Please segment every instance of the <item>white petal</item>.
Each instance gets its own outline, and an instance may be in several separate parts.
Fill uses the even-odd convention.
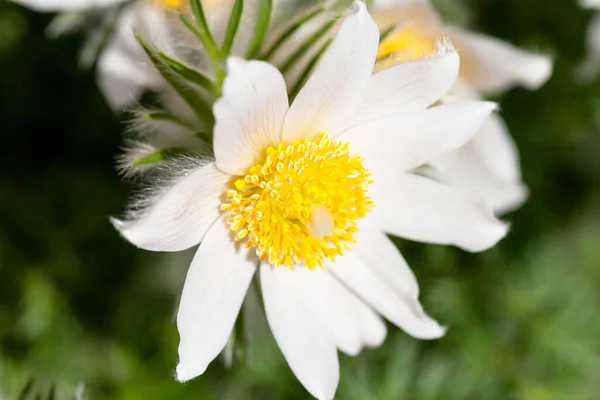
[[[379,316],[366,304],[344,286],[335,278],[329,274],[323,274],[325,279],[325,294],[315,312],[323,313],[326,308],[328,326],[332,334],[337,347],[346,354],[356,356],[364,346],[377,347],[384,341],[387,332],[385,325]]]
[[[394,244],[381,230],[367,222],[360,223],[359,230],[355,235],[356,242],[352,250],[365,265],[366,265],[382,280],[389,283],[398,293],[409,298],[418,299],[419,293],[419,288],[418,283],[414,274],[407,263]]]
[[[112,46],[108,45],[98,59],[98,83],[99,87],[111,108],[115,110],[121,110],[138,98],[142,90],[142,86],[136,81],[140,74],[129,54],[123,52],[119,49]]]
[[[166,84],[135,38],[132,26],[153,44],[156,37],[168,37],[166,16],[164,12],[145,2],[137,2],[125,8],[119,18],[112,37],[98,59],[98,85],[110,106],[115,110],[123,110],[140,96],[144,90],[150,89],[158,90]],[[152,31],[152,35],[147,34]]]
[[[495,174],[490,171],[481,158],[476,155],[469,144],[462,148],[437,159],[430,164],[435,167],[427,171],[427,175],[466,191],[470,194],[481,198],[498,214],[509,212],[521,206],[528,196],[528,188],[519,180],[502,180]]]
[[[363,1],[355,1],[355,12],[346,18],[336,38],[303,88],[299,93],[286,116],[283,137],[287,142],[299,139],[308,139],[322,132],[326,132],[334,136],[352,115],[368,87],[375,60],[380,32],[365,8]]]
[[[39,11],[58,12],[56,11],[73,10],[97,7],[106,7],[118,3],[124,2],[124,0],[13,0],[14,2]]]
[[[128,221],[112,220],[115,226],[125,238],[138,247],[153,251],[181,251],[196,245],[201,241],[208,229],[220,215],[220,197],[228,190],[226,185],[231,177],[218,170],[212,162],[186,176],[157,198],[154,203],[142,215],[139,219]]]
[[[522,50],[504,41],[484,35],[457,29],[450,29],[449,34],[455,44],[461,48],[464,56],[462,66],[461,75],[479,90],[488,93],[495,93],[506,90],[516,85],[522,85],[533,90],[538,88],[548,80],[552,72],[552,59],[548,56]]]
[[[587,28],[586,35],[587,52],[586,57],[582,64],[578,68],[577,72],[584,81],[593,79],[598,73],[600,69],[600,13],[596,13],[590,21]]]
[[[492,211],[483,200],[471,196],[463,191],[422,176],[405,174],[392,174],[378,182],[372,193],[376,208],[373,217],[377,219],[378,227],[391,234],[416,241],[457,246],[467,251],[476,252],[485,250],[496,244],[507,232],[507,226],[495,218]]]
[[[261,280],[266,316],[276,341],[294,374],[311,395],[319,399],[333,399],[339,378],[339,367],[335,343],[331,334],[325,328],[324,315],[318,312],[316,301],[322,296],[321,275],[324,271],[311,271],[304,267],[297,267],[292,270],[285,267],[276,268],[264,263],[261,266]]]
[[[587,8],[600,8],[600,0],[579,0],[580,7],[581,6]]]
[[[484,124],[480,130],[468,145],[488,169],[501,180],[506,181],[517,181],[521,179],[520,163],[518,149],[511,136],[506,125],[500,116],[493,114]]]
[[[243,175],[247,169],[256,163],[257,159],[269,145],[278,145],[281,141],[281,129],[288,106],[287,92],[284,80],[280,72],[270,64],[260,61],[247,61],[236,58],[228,58],[228,74],[223,87],[223,96],[215,103],[213,108],[216,120],[214,131],[214,149],[217,166],[222,170],[233,175]]]
[[[376,174],[381,172],[401,170],[407,170],[418,167],[438,156],[462,146],[473,137],[496,106],[494,103],[473,101],[475,102],[459,102],[414,112],[409,114],[377,119],[351,129],[344,134],[340,136],[340,140],[349,141],[351,150],[365,159],[365,164],[371,171],[376,179]]]
[[[385,340],[387,333],[387,328],[385,323],[379,315],[369,306],[360,299],[359,298],[360,305],[356,311],[358,315],[356,316],[360,336],[364,346],[371,348],[376,348],[382,345]]]
[[[350,253],[325,267],[345,285],[352,290],[379,313],[413,337],[421,339],[435,339],[444,335],[445,329],[424,313],[419,302],[415,300],[401,297],[394,289],[379,278],[352,253]]]
[[[187,275],[178,312],[177,323],[181,341],[179,347],[179,363],[177,367],[177,380],[186,381],[202,374],[210,363],[221,351],[225,346],[231,333],[257,265],[257,260],[248,256],[248,251],[244,249],[240,250],[234,241],[230,239],[229,230],[224,219],[221,219],[211,228],[196,254]]]
[[[396,115],[425,109],[440,99],[452,86],[458,77],[459,65],[459,58],[455,48],[449,47],[439,54],[426,58],[400,64],[377,73],[373,76],[360,110],[360,115],[354,122],[358,125],[367,121],[389,115]]]
[[[373,0],[373,5],[378,8],[383,8],[402,7],[414,5],[419,4],[429,4],[429,0]]]

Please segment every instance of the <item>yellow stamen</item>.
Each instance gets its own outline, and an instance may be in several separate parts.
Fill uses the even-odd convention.
[[[383,40],[378,49],[377,58],[376,71],[384,69],[403,62],[416,60],[431,55],[435,50],[435,40],[424,34],[419,33],[413,30],[401,29],[391,34]]]
[[[189,0],[149,0],[154,4],[161,7],[173,9],[179,9],[179,10],[183,8],[189,4]],[[223,0],[201,0],[202,6],[206,6],[217,5],[215,4],[225,1]]]
[[[186,2],[186,0],[151,0],[155,5],[168,8],[175,9],[180,9]]]
[[[357,221],[373,209],[374,204],[367,194],[367,187],[371,183],[369,171],[362,165],[362,159],[355,155],[350,155],[348,143],[332,140],[323,132],[318,138],[286,144],[281,143],[276,147],[268,147],[261,162],[250,168],[244,177],[235,181],[232,189],[227,192],[228,202],[220,207],[231,214],[228,223],[235,234],[236,239],[245,241],[246,247],[255,247],[257,256],[275,266],[284,265],[291,267],[301,263],[312,269],[323,264],[327,257],[332,260],[349,248],[349,243],[354,242],[353,234],[357,231]]]

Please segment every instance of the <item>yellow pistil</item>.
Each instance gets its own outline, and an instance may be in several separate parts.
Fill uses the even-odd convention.
[[[388,37],[383,40],[378,49],[377,58],[376,71],[384,69],[403,62],[416,60],[431,55],[435,49],[435,39],[431,38],[427,35],[408,29],[402,29],[388,35]]]
[[[245,247],[255,247],[257,256],[275,266],[305,264],[311,269],[323,265],[326,258],[333,259],[344,252],[354,240],[353,235],[357,230],[357,220],[364,217],[375,206],[367,194],[367,187],[371,183],[369,171],[362,165],[362,159],[356,155],[350,155],[348,143],[331,140],[325,132],[317,138],[266,148],[262,161],[249,169],[244,177],[235,181],[233,189],[227,192],[229,202],[220,206],[222,210],[230,212],[231,216],[227,221],[237,240],[245,241]]]

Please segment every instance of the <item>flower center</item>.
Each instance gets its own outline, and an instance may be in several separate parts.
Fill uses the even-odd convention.
[[[402,29],[392,33],[380,43],[377,55],[377,63],[375,69],[378,71],[403,62],[412,61],[431,55],[435,50],[435,41],[426,35],[418,33],[413,30]]]
[[[231,216],[227,221],[237,240],[245,240],[245,247],[255,247],[257,256],[275,266],[283,265],[290,266],[302,263],[312,269],[323,264],[326,258],[333,259],[344,252],[354,240],[353,235],[357,230],[357,220],[364,217],[375,206],[367,194],[367,187],[371,183],[369,171],[362,165],[362,159],[358,156],[349,154],[349,143],[331,140],[326,133],[322,133],[318,138],[270,147],[266,149],[262,162],[250,168],[244,177],[235,181],[235,189],[227,192],[229,202],[222,205],[220,209],[231,212]]]
[[[185,0],[151,0],[155,5],[167,8],[175,9],[179,9],[182,8],[183,4],[184,4]]]

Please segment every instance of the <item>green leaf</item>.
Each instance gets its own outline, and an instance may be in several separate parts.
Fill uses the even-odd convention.
[[[278,37],[273,44],[264,54],[260,59],[266,60],[270,59],[281,46],[295,33],[305,24],[323,12],[324,12],[325,8],[323,7],[318,7],[318,8],[300,17],[296,20],[291,23]]]
[[[201,41],[210,59],[217,83],[215,87],[220,88],[225,76],[225,70],[222,63],[224,58],[222,53],[216,44],[206,25],[206,21],[203,17],[204,24],[204,28],[198,28],[188,19],[182,14],[180,14],[180,19]],[[192,5],[200,0],[190,0]],[[201,4],[198,9],[202,10]],[[196,16],[196,20],[198,21],[199,16]]]
[[[164,111],[152,111],[144,114],[143,116],[148,119],[152,120],[169,122],[177,124],[184,127],[193,130],[195,128],[192,123],[184,120],[180,117],[174,114]]]
[[[151,46],[136,31],[135,36],[138,41],[165,80],[171,85],[180,96],[189,105],[199,118],[209,124],[214,124],[214,117],[211,108],[202,97],[195,89],[186,84],[186,81],[181,79],[178,75],[174,75],[174,73],[162,60]]]
[[[335,25],[336,21],[334,19],[333,21],[329,21],[324,24],[309,37],[307,39],[302,45],[298,47],[296,51],[288,57],[288,58],[282,65],[280,69],[282,73],[288,72],[291,68],[302,56],[308,52],[313,45],[314,45]]]
[[[270,24],[271,14],[272,10],[273,0],[261,0],[261,3],[257,22],[255,32],[246,54],[246,59],[251,59],[256,58],[257,53],[259,52],[260,48],[263,43]]]
[[[159,51],[157,54],[164,63],[183,78],[200,86],[212,92],[215,90],[215,86],[211,80],[207,77],[198,71],[186,65],[179,61],[174,59]]]
[[[233,6],[230,16],[228,26],[226,32],[224,41],[222,47],[222,52],[224,57],[226,57],[230,54],[233,43],[237,34],[243,12],[243,8],[244,0],[236,0]]]
[[[197,28],[195,32],[202,42],[208,52],[211,59],[220,60],[222,59],[222,54],[216,43],[208,25],[204,9],[200,0],[190,0],[192,11],[196,21]]]
[[[193,132],[193,135],[200,140],[212,147],[212,137],[209,133],[197,131]]]
[[[31,391],[34,382],[33,378],[30,378],[22,389],[19,395],[18,399],[21,400],[25,400]]]
[[[329,47],[333,41],[333,39],[329,39],[324,43],[318,51],[309,62],[306,66],[302,73],[295,83],[290,91],[290,102],[292,102],[295,98],[301,89],[321,57],[324,53]]]
[[[47,400],[55,400],[56,396],[56,389],[55,384],[52,384],[49,390]]]
[[[188,152],[189,150],[185,148],[179,147],[171,147],[167,148],[161,149],[139,158],[131,162],[130,166],[141,166],[153,164],[168,160],[182,155]]]

